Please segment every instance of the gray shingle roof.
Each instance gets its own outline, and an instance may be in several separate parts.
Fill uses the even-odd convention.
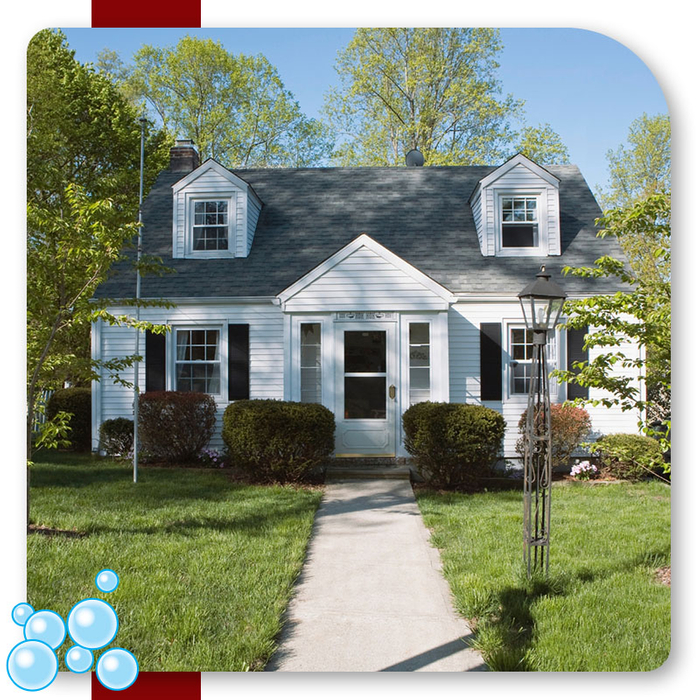
[[[603,254],[623,257],[616,240],[597,238],[593,222],[601,211],[577,166],[546,166],[560,181],[562,255],[555,257],[485,257],[481,254],[469,199],[479,181],[495,168],[487,166],[468,167],[272,169],[238,169],[233,172],[251,185],[264,203],[249,258],[197,260],[172,259],[172,185],[184,176],[182,172],[162,171],[143,205],[143,252],[160,256],[177,274],[143,277],[141,294],[144,298],[266,296],[277,294],[363,232],[456,294],[516,294],[532,279],[542,264],[569,293],[614,291],[614,283],[560,276],[563,266],[591,265]],[[117,298],[134,296],[135,275],[123,263],[99,290],[97,296]]]

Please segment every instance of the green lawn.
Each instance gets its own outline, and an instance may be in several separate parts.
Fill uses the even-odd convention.
[[[549,579],[528,581],[522,571],[522,491],[474,494],[441,494],[423,489],[416,496],[426,524],[433,532],[433,543],[440,549],[445,572],[460,613],[472,622],[476,643],[492,670],[571,671],[643,671],[657,669],[670,654],[670,588],[655,581],[655,569],[670,565],[670,488],[659,483],[594,485],[558,481],[553,488]]]
[[[223,474],[180,469],[141,469],[138,484],[133,484],[130,466],[85,456],[55,454],[44,460],[39,455],[31,473],[31,521],[38,525],[87,533],[81,538],[35,534],[28,535],[28,602],[36,608],[53,609],[65,618],[73,605],[85,597],[100,597],[115,607],[121,625],[114,643],[135,653],[142,671],[223,671],[260,670],[271,654],[294,581],[302,565],[314,515],[321,498],[321,490],[284,487],[258,487],[235,484]],[[102,568],[113,568],[122,579],[115,593],[99,593],[93,578]],[[58,653],[61,660],[70,643],[66,643]]]

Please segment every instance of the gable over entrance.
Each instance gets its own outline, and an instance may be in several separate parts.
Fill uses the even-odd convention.
[[[445,311],[455,299],[451,292],[365,234],[364,233],[279,294],[277,298],[285,312],[310,313],[336,311]]]

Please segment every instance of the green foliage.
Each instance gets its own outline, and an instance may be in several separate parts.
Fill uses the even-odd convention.
[[[72,387],[74,388],[57,389],[48,400],[46,411],[47,419],[56,426],[60,426],[58,431],[69,443],[66,447],[75,451],[87,451],[91,450],[92,413],[91,392],[89,388]],[[70,435],[63,435],[63,428],[66,424],[65,419],[67,415],[71,415],[67,423],[70,428]],[[45,439],[42,444],[47,447]]]
[[[583,386],[605,390],[598,398],[576,399],[577,404],[617,406],[624,411],[634,410],[646,414],[646,422],[640,422],[640,428],[649,434],[659,432],[651,426],[656,420],[663,424],[661,437],[663,450],[670,447],[671,345],[671,280],[636,275],[621,261],[605,256],[596,261],[595,267],[564,268],[563,273],[588,278],[615,278],[625,285],[624,291],[581,299],[568,300],[564,306],[567,328],[590,328],[584,340],[584,349],[597,349],[595,357],[585,362],[576,363],[575,371],[557,370],[553,373],[559,382],[577,383]],[[666,194],[653,195],[629,208],[610,212],[597,222],[603,227],[598,236],[622,237],[629,233],[644,232],[661,242],[654,252],[661,266],[670,265],[670,197]],[[646,348],[646,353],[629,357],[622,346],[629,344]],[[640,393],[639,385],[644,378],[649,389],[646,397]],[[620,373],[620,368],[634,372]]]
[[[635,481],[649,476],[664,467],[663,453],[658,441],[648,436],[633,434],[611,434],[602,437],[594,443],[593,448],[600,461],[604,473],[617,478]]]
[[[212,157],[228,167],[305,167],[321,164],[330,153],[332,145],[326,128],[319,122],[304,116],[293,96],[284,86],[277,70],[262,56],[231,55],[218,41],[186,36],[173,47],[157,47],[144,44],[134,57],[134,65],[124,68],[111,54],[103,57],[104,70],[113,75],[132,99],[145,100],[167,130],[194,141],[202,160]]]
[[[317,466],[333,452],[334,444],[335,421],[332,412],[320,404],[311,404],[270,400],[242,400],[230,404],[224,412],[222,435],[228,450],[228,457],[232,467],[239,470],[251,480],[262,483],[303,481],[309,478]]]
[[[174,463],[195,462],[212,437],[216,421],[216,405],[214,400],[208,393],[164,391],[144,393],[139,400],[139,449],[154,460]]]
[[[71,445],[70,439],[72,414],[65,411],[59,410],[51,420],[47,419],[37,427],[36,433],[33,437],[34,441],[34,447],[37,449],[70,449]]]
[[[671,136],[670,117],[666,114],[660,114],[650,117],[645,113],[631,124],[629,130],[627,147],[620,145],[616,151],[609,150],[606,155],[609,167],[609,181],[607,190],[598,190],[599,201],[604,209],[618,209],[628,207],[652,195],[670,191],[671,185]]]
[[[568,150],[561,138],[552,128],[549,123],[535,127],[526,127],[519,132],[516,147],[516,151],[523,154],[531,160],[543,165],[566,164],[570,163]]]
[[[102,423],[99,430],[100,448],[106,455],[116,457],[126,457],[133,448],[134,421],[130,419],[119,417],[120,418],[108,419]]]
[[[325,109],[328,119],[342,139],[334,157],[339,165],[403,165],[405,153],[417,147],[423,154],[427,165],[485,164],[502,161],[512,154],[510,121],[522,113],[522,103],[509,95],[502,99],[496,73],[498,66],[496,58],[502,47],[497,29],[395,28],[358,29],[346,48],[340,52],[335,66],[342,85],[328,94]]]
[[[589,414],[584,408],[568,404],[552,404],[550,413],[551,417],[552,445],[552,466],[567,465],[570,458],[573,453],[591,431],[591,420]],[[527,410],[521,416],[518,424],[518,428],[521,436],[516,444],[516,451],[523,457],[525,450],[525,442],[524,435],[526,427]]]
[[[423,402],[412,406],[403,414],[404,442],[406,449],[413,457],[420,474],[428,483],[438,488],[453,489],[474,487],[480,478],[489,475],[500,453],[506,425],[501,413],[480,405]]]

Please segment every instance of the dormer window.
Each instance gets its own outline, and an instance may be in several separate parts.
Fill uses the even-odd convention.
[[[194,210],[192,239],[194,251],[229,250],[228,200],[215,200],[213,201],[194,201]]]
[[[501,200],[501,248],[538,248],[538,216],[537,197],[531,196],[503,196]]]

